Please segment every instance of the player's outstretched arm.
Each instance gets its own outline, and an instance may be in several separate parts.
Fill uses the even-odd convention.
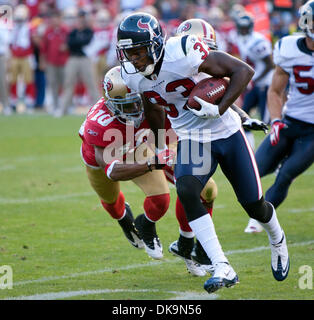
[[[94,146],[95,152],[95,157],[96,161],[101,168],[105,171],[108,178],[114,181],[126,181],[141,176],[146,173],[156,168],[154,164],[150,164],[149,161],[145,163],[141,164],[137,163],[129,164],[125,164],[121,162],[117,162],[113,161],[112,163],[107,164],[104,160],[104,152],[106,152],[105,148]]]
[[[198,71],[206,73],[212,76],[221,78],[224,77],[230,77],[230,82],[225,94],[222,99],[218,106],[219,108],[219,114],[222,115],[226,111],[228,107],[232,105],[245,89],[250,81],[254,74],[254,70],[247,64],[239,59],[232,56],[227,53],[220,51],[210,51],[203,63],[199,67]]]
[[[277,66],[276,66],[274,74],[272,80],[272,82],[268,90],[267,97],[267,103],[270,115],[271,120],[277,119],[281,119],[282,113],[282,108],[284,103],[283,99],[286,87],[288,83],[289,79],[289,74],[284,71],[281,67]]]

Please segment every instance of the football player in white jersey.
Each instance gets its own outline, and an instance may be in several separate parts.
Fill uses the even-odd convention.
[[[194,261],[204,266],[208,270],[213,270],[210,267],[211,263],[198,240],[197,240],[193,248],[194,240],[194,235],[187,222],[183,223],[181,221],[180,229],[179,228],[180,235],[179,239],[171,243],[168,250],[175,255],[180,257],[186,260],[186,256],[190,256]],[[190,35],[194,35],[199,37],[207,44],[210,49],[214,50],[218,50],[218,45],[216,42],[216,33],[213,27],[209,23],[202,19],[193,18],[195,19],[189,19],[182,22],[177,29],[176,36]],[[267,133],[267,125],[259,120],[250,118],[247,113],[234,104],[230,107],[238,113],[241,119],[242,126],[248,130],[263,130]],[[212,188],[207,191],[212,192],[217,195],[217,186],[214,180],[211,177],[208,184]],[[182,217],[177,213],[178,221],[186,220],[186,216]],[[182,226],[184,226],[185,230],[182,230]]]
[[[251,66],[255,71],[255,73],[248,88],[244,93],[244,99],[242,108],[245,112],[249,113],[252,108],[258,107],[261,119],[267,123],[269,122],[269,114],[266,107],[267,93],[272,77],[274,69],[274,65],[272,59],[272,44],[263,34],[254,31],[254,19],[252,15],[246,12],[236,17],[235,22],[237,30],[237,35],[235,43],[239,51],[240,58]],[[246,133],[247,137],[253,149],[255,148],[255,143],[253,134],[247,130]]]
[[[281,281],[287,277],[290,265],[285,235],[277,219],[275,210],[271,204],[264,200],[259,176],[253,152],[250,147],[241,128],[241,119],[230,107],[244,90],[254,74],[253,69],[244,62],[221,51],[212,50],[199,38],[193,35],[169,38],[166,43],[160,24],[156,18],[148,14],[136,13],[128,16],[121,21],[118,28],[117,54],[122,67],[122,77],[130,89],[143,94],[145,101],[144,112],[156,139],[157,153],[164,152],[164,143],[159,130],[164,128],[165,111],[179,139],[175,169],[177,194],[182,204],[191,228],[215,267],[214,275],[204,283],[204,289],[210,293],[222,287],[229,287],[238,283],[238,276],[229,263],[221,247],[211,218],[200,201],[200,193],[204,185],[213,174],[219,164],[233,187],[239,201],[250,217],[254,218],[261,222],[268,234],[271,248],[271,269],[276,280]],[[193,97],[201,106],[200,110],[190,109],[187,104],[190,92],[199,80],[210,76],[231,78],[224,96],[218,105],[211,104],[197,97]]]
[[[284,37],[275,44],[274,53],[274,60],[276,67],[272,82],[268,92],[268,106],[270,114],[272,127],[270,135],[266,137],[259,147],[256,152],[256,159],[261,177],[273,172],[280,166],[274,184],[266,191],[265,198],[276,208],[283,202],[287,195],[290,186],[293,180],[311,166],[314,160],[314,32],[313,28],[314,0],[310,0],[300,8],[300,19],[299,24],[306,35],[293,35]],[[289,89],[287,100],[283,99],[288,83]]]

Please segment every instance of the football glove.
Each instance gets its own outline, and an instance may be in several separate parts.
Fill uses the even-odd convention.
[[[161,150],[160,149],[156,149],[155,164],[156,169],[161,169],[166,165],[170,167],[173,165],[176,157],[176,152],[170,149],[169,150],[167,146],[165,146],[165,148]]]
[[[257,119],[253,119],[249,118],[250,119],[245,120],[242,124],[243,127],[248,130],[263,130],[266,135],[268,131],[268,129],[267,125],[263,122]]]
[[[204,119],[216,119],[220,117],[218,105],[215,105],[211,103],[207,102],[200,98],[196,96],[194,98],[195,102],[196,101],[201,105],[201,109],[199,110],[194,109],[190,108],[187,106],[189,110],[195,114],[197,116]]]
[[[274,146],[278,144],[280,137],[280,131],[283,129],[285,129],[289,127],[279,119],[275,119],[271,122],[271,126],[270,141],[272,146]]]

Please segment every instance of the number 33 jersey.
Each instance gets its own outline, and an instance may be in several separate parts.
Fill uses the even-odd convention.
[[[227,138],[239,130],[241,123],[239,116],[230,108],[219,118],[214,120],[200,118],[192,113],[187,107],[187,103],[189,95],[196,83],[210,75],[198,72],[198,68],[207,56],[210,50],[206,44],[197,37],[192,35],[188,36],[176,37],[169,38],[165,46],[165,50],[159,74],[157,76],[153,74],[150,80],[139,73],[133,74],[129,74],[122,68],[122,77],[126,83],[126,85],[134,91],[142,93],[151,103],[160,105],[164,107],[172,127],[178,136],[179,140],[188,139],[203,142],[208,142],[219,139]],[[134,69],[130,62],[126,66],[127,71],[132,72]]]
[[[285,114],[295,119],[310,123],[314,123],[314,52],[308,49],[305,44],[305,36],[286,36],[281,39],[275,44],[274,53],[274,61],[276,65],[280,66],[283,70],[289,74],[289,86],[288,99],[285,105]]]

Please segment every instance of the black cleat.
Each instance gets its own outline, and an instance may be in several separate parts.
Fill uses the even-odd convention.
[[[170,244],[168,251],[174,255],[184,260],[185,263],[187,268],[188,272],[196,276],[205,276],[206,272],[204,268],[199,264],[192,261],[191,256],[190,254],[193,248],[194,243],[194,239],[192,237],[191,239],[183,237],[180,234],[179,240],[177,240]]]
[[[148,255],[154,259],[159,259],[163,258],[163,250],[160,241],[156,232],[156,227],[155,223],[152,222],[147,219],[146,218],[144,214],[140,214],[135,220],[135,225],[144,244],[145,249]]]
[[[191,253],[191,258],[194,262],[199,264],[203,266],[207,272],[211,273],[213,276],[214,271],[214,268],[211,261],[208,257],[205,251],[199,241],[197,240],[195,244]]]
[[[134,218],[130,207],[128,203],[125,203],[126,214],[125,215],[122,219],[118,220],[118,222],[122,229],[127,239],[135,248],[141,249],[145,246],[140,236],[138,231],[135,226],[134,222]]]

